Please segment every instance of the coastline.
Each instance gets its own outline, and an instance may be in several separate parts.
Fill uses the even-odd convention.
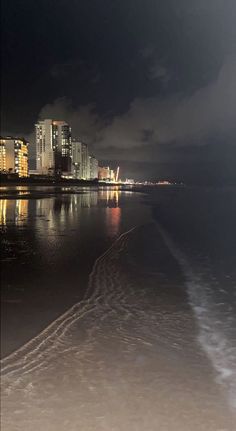
[[[0,183],[0,200],[21,199],[40,199],[62,195],[71,195],[84,194],[92,191],[97,192],[101,190],[113,190],[121,192],[146,193],[145,189],[133,187],[117,184],[104,184],[92,181],[75,182],[71,182],[67,180],[64,182],[18,182]]]

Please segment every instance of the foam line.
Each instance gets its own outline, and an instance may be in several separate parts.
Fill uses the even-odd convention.
[[[189,301],[197,320],[199,331],[199,335],[198,340],[201,346],[206,353],[218,374],[217,383],[224,385],[227,389],[230,406],[236,410],[236,365],[235,361],[236,353],[236,348],[231,346],[230,342],[227,338],[227,334],[220,330],[213,308],[214,306],[209,299],[207,292],[208,285],[202,278],[202,276],[195,272],[192,268],[186,256],[176,245],[169,235],[158,222],[157,225],[158,229],[164,241],[171,253],[177,261],[182,269],[186,280],[186,284]]]

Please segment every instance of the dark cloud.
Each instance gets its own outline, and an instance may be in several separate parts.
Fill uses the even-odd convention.
[[[103,130],[105,126],[105,121],[100,117],[96,111],[95,105],[91,103],[87,105],[81,106],[77,109],[74,109],[71,103],[67,98],[61,98],[54,101],[53,103],[45,105],[42,109],[39,114],[39,119],[50,118],[56,118],[59,120],[64,120],[68,122],[71,126],[73,131],[73,136],[82,140],[86,142],[91,145],[92,144],[100,139],[101,130]]]
[[[199,89],[189,96],[182,93],[177,93],[164,97],[155,97],[143,99],[135,99],[131,104],[129,109],[125,114],[115,117],[111,123],[104,131],[101,145],[106,146],[124,147],[125,148],[135,147],[143,142],[143,130],[152,130],[150,141],[156,143],[169,143],[173,141],[190,144],[196,140],[200,142],[210,135],[217,132],[221,133],[225,131],[235,133],[236,115],[236,56],[228,58],[222,67],[216,79],[210,84]]]
[[[53,117],[62,118],[71,123],[74,135],[79,136],[90,144],[97,155],[105,160],[127,160],[128,165],[135,158],[146,163],[155,163],[166,167],[168,163],[185,163],[196,160],[203,164],[201,148],[212,148],[217,139],[217,152],[223,154],[225,145],[231,145],[235,132],[236,99],[235,95],[236,7],[234,0],[182,0],[178,2],[171,0],[160,1],[154,0],[93,0],[89,1],[70,0],[40,0],[40,4],[27,0],[20,1],[2,0],[2,7],[2,106],[1,125],[4,133],[27,135],[32,140],[33,125],[38,117]],[[207,155],[209,164],[215,157],[212,150]],[[145,176],[149,171],[144,167]]]
[[[149,77],[151,80],[156,79],[160,80],[163,83],[168,83],[169,80],[170,82],[170,75],[165,67],[161,65],[158,63],[154,63],[151,67],[149,73]]]

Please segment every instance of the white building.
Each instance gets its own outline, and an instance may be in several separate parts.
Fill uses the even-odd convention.
[[[73,140],[72,143],[72,173],[73,177],[77,179],[81,179],[82,177],[82,143],[79,141]]]
[[[41,174],[57,173],[70,172],[71,168],[72,149],[71,146],[71,128],[65,121],[57,121],[50,119],[45,119],[35,124],[36,140],[36,163],[37,171]]]
[[[72,143],[72,169],[73,177],[78,179],[82,179],[86,180],[90,179],[90,161],[87,144],[81,142],[77,140],[73,140]]]
[[[82,153],[81,151],[82,158],[81,160],[82,164],[82,168],[81,172],[82,178],[83,179],[87,180],[90,179],[90,169],[89,158],[88,145],[83,143],[82,144]]]

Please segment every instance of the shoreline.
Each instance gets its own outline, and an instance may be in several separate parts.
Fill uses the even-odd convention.
[[[33,345],[29,351],[23,347],[23,357],[16,355],[16,363],[12,354],[5,362],[10,374],[4,377],[4,387],[12,384],[13,390],[3,397],[3,419],[6,430],[23,430],[25,426],[25,416],[34,418],[37,431],[55,429],[63,431],[62,418],[66,419],[69,428],[97,429],[97,415],[103,416],[103,430],[122,429],[138,430],[167,429],[171,431],[200,431],[233,430],[230,413],[220,387],[214,382],[215,372],[197,341],[197,325],[188,301],[180,268],[160,237],[154,223],[149,223],[119,237],[106,252],[97,259],[89,277],[96,305],[94,309],[92,297],[88,304],[88,310],[76,304],[61,317],[59,334],[52,324],[52,338],[46,327],[47,337],[46,344]],[[32,384],[33,398],[30,391],[25,405],[25,399],[18,395],[27,392]],[[12,403],[18,411],[17,415],[12,415]],[[111,272],[113,282],[111,291]],[[147,248],[151,242],[153,247]],[[42,417],[42,409],[46,414]],[[67,394],[66,398],[60,394]]]

